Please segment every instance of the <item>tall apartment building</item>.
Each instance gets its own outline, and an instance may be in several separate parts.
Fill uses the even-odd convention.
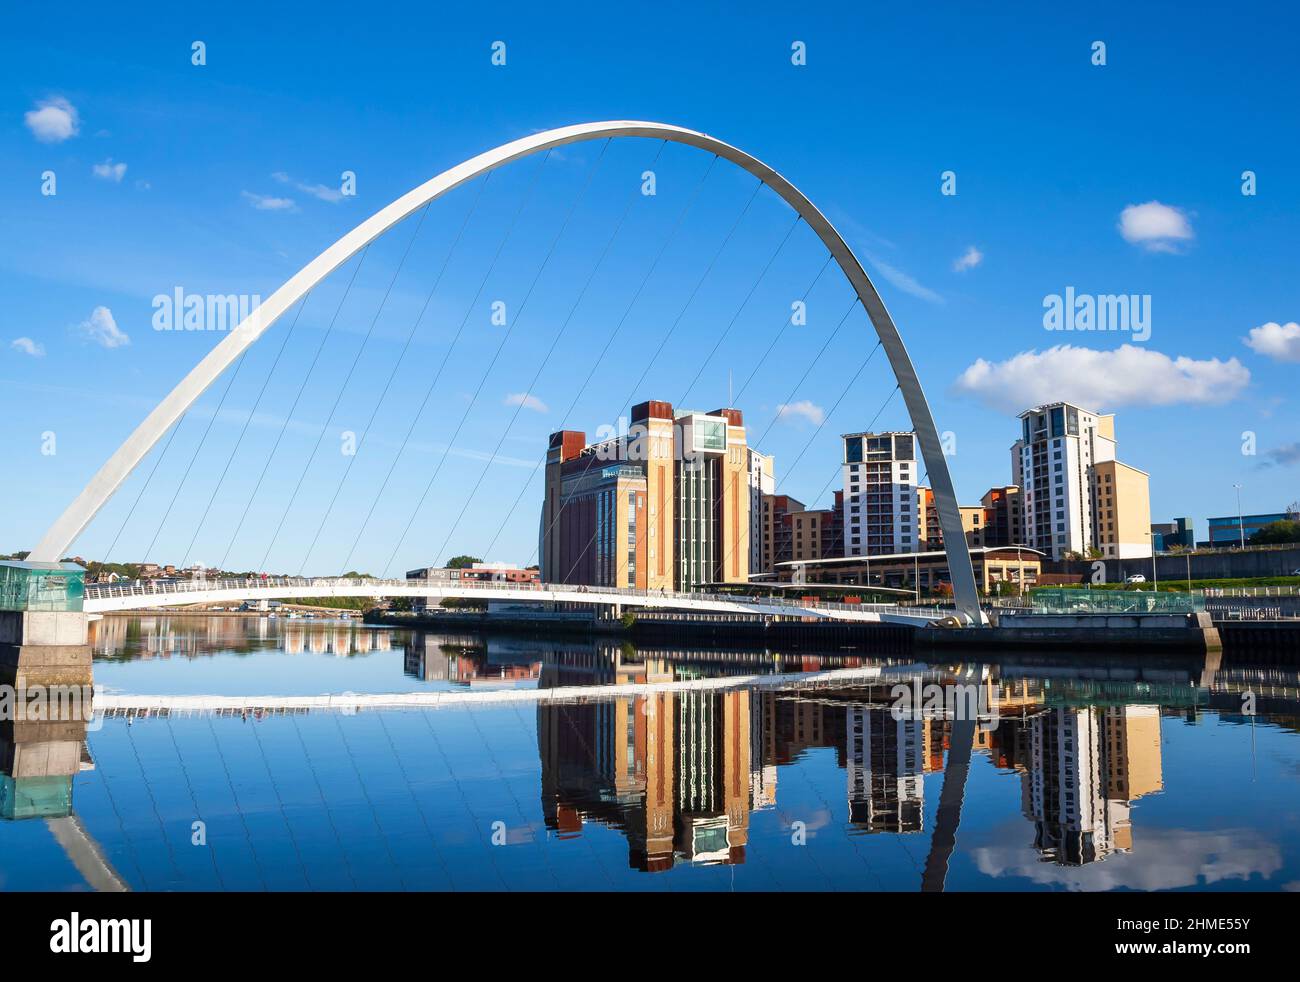
[[[686,590],[704,582],[748,582],[751,538],[749,461],[741,411],[724,408],[713,413],[675,412],[669,402],[647,401],[633,407],[628,433],[590,446],[581,431],[562,431],[552,434],[548,448],[540,536],[542,579],[547,582],[656,589]]]
[[[843,434],[843,474],[844,478],[842,516],[845,556],[892,554],[919,551],[921,532],[916,511],[918,478],[915,435],[909,432]]]
[[[1022,436],[1012,448],[1012,469],[1015,482],[1021,487],[1024,543],[1060,560],[1068,553],[1086,555],[1095,548],[1106,558],[1137,558],[1151,555],[1148,474],[1117,461],[1114,414],[1099,414],[1060,401],[1020,413]]]
[[[764,497],[775,494],[774,457],[763,454],[751,448],[747,448],[747,467],[749,479],[749,508],[750,522],[749,545],[749,568],[751,574],[772,572],[772,566],[766,562],[765,533],[763,506]]]

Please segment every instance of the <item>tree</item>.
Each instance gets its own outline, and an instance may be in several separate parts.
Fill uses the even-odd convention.
[[[1256,545],[1273,544],[1300,543],[1300,521],[1292,520],[1280,520],[1264,526],[1255,532],[1250,538],[1250,543]]]
[[[471,568],[474,564],[483,562],[480,558],[467,555],[458,555],[448,560],[446,564],[446,568],[453,569]]]

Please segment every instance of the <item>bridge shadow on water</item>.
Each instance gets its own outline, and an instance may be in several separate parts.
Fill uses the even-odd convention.
[[[380,630],[346,622],[160,615],[104,619],[94,640],[101,712],[89,721],[34,721],[0,727],[0,873],[8,885],[50,889],[634,889],[972,889],[1267,888],[1300,881],[1300,836],[1289,819],[1300,762],[1300,673],[1288,668],[1219,663],[1218,656],[1068,658],[1030,655],[942,664],[866,652],[785,653],[738,648],[684,648]],[[322,690],[436,696],[430,705],[320,709],[291,706],[286,697]],[[131,694],[150,692],[247,696],[215,711],[162,706],[132,708]]]

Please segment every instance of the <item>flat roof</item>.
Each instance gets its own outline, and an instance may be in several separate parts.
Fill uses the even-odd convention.
[[[800,566],[839,564],[864,564],[869,561],[901,561],[925,558],[946,557],[946,550],[876,555],[867,556],[837,557],[796,561],[785,561],[775,565],[791,567]],[[1046,556],[1042,551],[1026,546],[1016,546],[990,546],[970,548],[969,552],[972,556],[983,555],[993,552],[1014,551],[1022,554],[1029,553],[1039,556]]]

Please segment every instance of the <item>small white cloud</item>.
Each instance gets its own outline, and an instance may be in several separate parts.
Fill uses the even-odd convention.
[[[45,353],[44,347],[39,343],[28,337],[20,337],[13,340],[10,345],[11,348],[21,353],[34,357],[43,357]]]
[[[88,319],[79,324],[78,330],[84,337],[108,349],[118,348],[130,344],[129,336],[119,329],[110,309],[104,306],[96,306]]]
[[[332,203],[336,203],[342,200],[343,196],[341,189],[327,186],[319,183],[311,184],[298,181],[283,172],[276,172],[271,175],[273,179],[280,183],[292,186],[303,193],[310,195],[320,200]]]
[[[258,210],[279,211],[293,210],[295,206],[294,200],[288,198],[256,194],[245,190],[241,192],[242,197]]]
[[[802,418],[816,425],[821,425],[825,419],[825,411],[810,400],[802,400],[792,403],[783,403],[778,405],[777,414],[779,419],[796,418]]]
[[[1097,411],[1125,405],[1221,404],[1234,399],[1250,382],[1250,371],[1235,358],[1197,360],[1180,355],[1176,358],[1142,347],[1126,344],[1111,352],[1062,344],[1043,351],[1022,352],[997,364],[980,358],[965,370],[954,385],[958,392],[971,395],[998,410],[1018,411],[1034,405],[1066,400]]]
[[[55,96],[37,103],[37,108],[25,112],[25,123],[38,141],[48,143],[62,142],[77,134],[79,130],[79,115],[74,106],[62,96]]]
[[[978,248],[972,245],[966,251],[963,255],[954,262],[953,266],[954,272],[963,272],[974,268],[982,263],[984,255]]]
[[[549,413],[549,407],[541,400],[529,393],[513,393],[507,395],[504,401],[504,405],[521,407],[539,413]]]
[[[1275,322],[1270,322],[1261,326],[1251,329],[1243,342],[1257,353],[1278,361],[1293,362],[1300,362],[1300,323],[1292,322],[1283,325]]]
[[[92,169],[95,176],[99,178],[119,183],[121,182],[127,170],[126,163],[114,163],[110,157],[102,163],[93,165]]]
[[[1125,240],[1151,251],[1166,252],[1176,252],[1179,244],[1191,240],[1194,236],[1185,211],[1153,200],[1139,205],[1129,205],[1121,212],[1118,228]]]

